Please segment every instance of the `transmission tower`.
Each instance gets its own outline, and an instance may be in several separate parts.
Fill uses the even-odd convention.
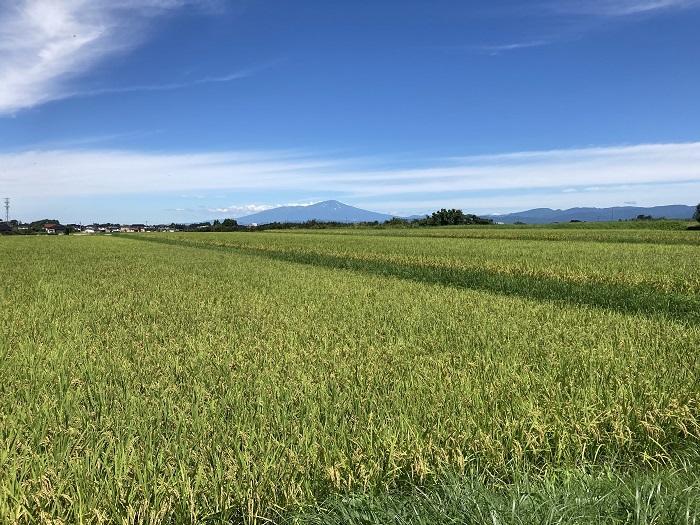
[[[9,198],[5,198],[4,200],[5,216],[5,221],[9,223],[9,214],[10,204],[10,200]]]

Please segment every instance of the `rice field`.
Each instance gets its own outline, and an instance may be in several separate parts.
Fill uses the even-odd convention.
[[[0,238],[0,523],[698,523],[700,509],[700,231],[608,228],[484,228],[389,229],[285,232]]]

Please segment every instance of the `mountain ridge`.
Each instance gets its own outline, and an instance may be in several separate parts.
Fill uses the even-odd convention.
[[[635,219],[639,215],[651,216],[652,218],[683,219],[691,219],[695,208],[687,205],[664,205],[650,207],[628,206],[600,208],[592,207],[577,207],[566,209],[536,208],[519,212],[497,215],[492,214],[483,216],[498,222],[509,224],[516,222],[523,222],[529,224],[543,224],[559,222],[569,222],[573,220],[588,222],[599,222]]]
[[[665,205],[650,207],[628,206],[601,208],[591,207],[576,207],[567,209],[535,208],[523,211],[497,215],[491,214],[482,217],[507,224],[522,222],[529,224],[541,224],[576,221],[597,222],[633,219],[640,215],[650,216],[654,218],[681,219],[691,219],[695,208],[687,205]],[[236,221],[242,225],[281,223],[301,223],[310,221],[347,223],[370,222],[384,222],[398,216],[363,209],[348,205],[336,200],[328,200],[310,205],[283,206],[241,217]],[[430,214],[418,214],[403,218],[409,220],[420,219]]]

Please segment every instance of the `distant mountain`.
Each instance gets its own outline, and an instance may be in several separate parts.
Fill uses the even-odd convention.
[[[258,224],[259,225],[277,222],[300,223],[314,220],[322,222],[336,222],[347,223],[370,222],[374,221],[383,222],[391,219],[392,215],[373,212],[347,205],[335,200],[330,200],[306,206],[285,206],[272,209],[239,218],[237,222],[242,225]]]
[[[691,219],[695,207],[683,205],[668,205],[653,207],[634,207],[630,206],[624,207],[600,208],[573,208],[565,210],[555,210],[548,208],[541,208],[501,215],[491,215],[485,216],[495,221],[510,224],[517,222],[521,222],[529,224],[541,224],[559,222],[569,222],[573,220],[592,222],[633,219],[640,215],[647,215],[656,218],[679,219]]]
[[[648,207],[574,208],[563,210],[556,210],[548,208],[541,208],[501,215],[486,215],[482,217],[509,224],[520,222],[531,224],[563,223],[573,220],[591,222],[634,219],[639,215],[647,215],[656,218],[681,219],[691,219],[694,212],[695,207],[683,205],[669,205],[667,206]],[[309,221],[352,223],[377,221],[381,223],[391,219],[392,215],[370,211],[347,205],[334,199],[306,206],[283,206],[239,218],[237,222],[242,225],[278,223],[301,223]],[[423,219],[426,215],[414,215],[406,218],[410,220]]]

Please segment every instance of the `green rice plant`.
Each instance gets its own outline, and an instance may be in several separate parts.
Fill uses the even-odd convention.
[[[588,223],[521,226],[515,225],[467,226],[453,226],[422,228],[393,228],[380,226],[372,228],[360,228],[356,227],[317,229],[298,229],[276,230],[289,234],[310,235],[345,235],[395,237],[410,237],[484,239],[567,241],[614,243],[688,244],[697,246],[700,242],[700,237],[696,232],[687,231],[688,221],[637,221],[617,223]]]
[[[695,247],[681,243],[619,243],[517,239],[388,238],[380,236],[243,233],[111,237],[1,238],[0,328],[0,515],[7,523],[388,523],[473,522],[485,517],[499,523],[545,522],[693,523],[697,516],[700,427],[700,330],[695,312],[699,278]]]

